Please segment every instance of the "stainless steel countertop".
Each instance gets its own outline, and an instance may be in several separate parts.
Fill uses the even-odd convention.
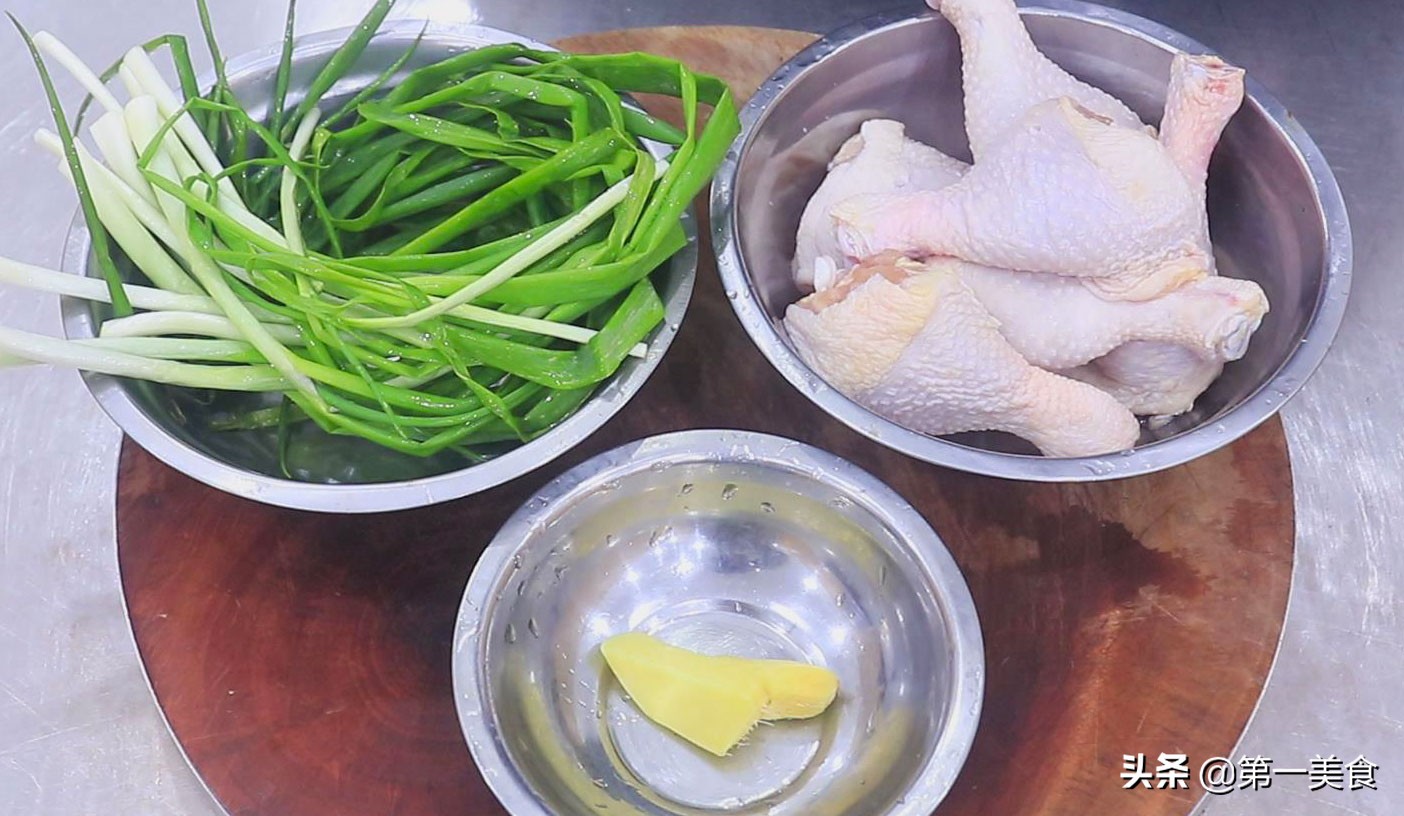
[[[1368,758],[1379,765],[1379,791],[1308,793],[1305,779],[1279,777],[1267,791],[1234,793],[1205,803],[1209,814],[1395,814],[1404,805],[1404,607],[1404,412],[1404,275],[1396,271],[1404,244],[1404,6],[1394,0],[1275,0],[1115,0],[1111,5],[1156,19],[1212,46],[1248,69],[1298,115],[1332,164],[1345,194],[1355,232],[1355,287],[1345,327],[1321,371],[1285,412],[1296,484],[1298,554],[1282,649],[1260,707],[1236,753],[1272,757],[1279,766],[1304,767],[1316,754]],[[123,611],[114,544],[113,502],[118,434],[86,395],[75,373],[39,370],[0,376],[0,809],[0,814],[217,814],[221,812],[184,763],[145,684]],[[402,0],[395,16],[487,23],[543,39],[626,26],[728,23],[825,30],[893,5],[889,0],[743,0],[627,2],[599,0]],[[73,207],[48,159],[29,140],[49,116],[18,38],[5,32],[0,90],[0,198],[0,255],[55,266]],[[129,45],[168,31],[199,32],[191,0],[11,0],[8,7],[33,29],[51,28],[93,64],[105,64]],[[285,0],[214,0],[217,27],[226,53],[238,53],[279,38]],[[0,324],[57,333],[60,319],[55,299],[0,290]],[[352,25],[368,1],[300,0],[302,31]],[[1126,752],[1174,752],[1168,746],[1124,746]],[[65,84],[65,99],[76,100],[76,87]]]

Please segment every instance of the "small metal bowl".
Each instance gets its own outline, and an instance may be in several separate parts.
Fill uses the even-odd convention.
[[[783,376],[830,415],[873,439],[916,458],[970,472],[1015,479],[1056,482],[1114,479],[1178,465],[1232,443],[1277,412],[1321,362],[1343,318],[1350,283],[1351,237],[1341,192],[1322,154],[1290,113],[1249,76],[1246,102],[1225,131],[1210,166],[1208,208],[1221,273],[1259,282],[1273,306],[1242,360],[1230,364],[1190,412],[1157,429],[1146,428],[1136,449],[1118,456],[1058,459],[1039,456],[1030,444],[1004,433],[971,433],[936,439],[907,429],[874,414],[829,386],[798,357],[781,323],[785,308],[801,296],[790,276],[790,263],[799,216],[838,147],[868,118],[885,117],[905,122],[909,135],[966,160],[959,42],[952,27],[938,14],[889,13],[843,28],[802,51],[764,83],[742,112],[743,129],[713,185],[712,220],[719,270],[737,315],[755,343]],[[1150,123],[1160,119],[1173,53],[1212,53],[1211,49],[1168,28],[1124,12],[1074,0],[1039,0],[1038,6],[1021,9],[1031,36],[1048,56],[1074,74],[1120,97]]]
[[[461,724],[476,761],[499,799],[515,816],[655,816],[713,811],[774,816],[926,816],[948,792],[973,741],[983,694],[983,648],[974,606],[957,566],[934,532],[911,506],[869,474],[830,454],[790,440],[736,431],[692,431],[650,438],[598,456],[547,485],[509,520],[477,563],[459,613],[453,656],[454,687]],[[840,676],[839,699],[818,719],[763,725],[726,758],[714,758],[644,719],[620,689],[598,654],[601,641],[625,631],[645,631],[687,648],[745,656],[798,659],[827,666]]]
[[[260,502],[299,509],[344,513],[378,512],[430,505],[482,491],[532,471],[571,449],[608,421],[642,387],[672,342],[690,300],[698,258],[695,221],[689,212],[682,218],[689,244],[653,276],[665,306],[665,320],[651,335],[646,359],[631,358],[574,414],[544,435],[482,463],[469,466],[452,453],[422,459],[393,451],[358,438],[325,434],[306,422],[297,443],[309,454],[300,458],[296,481],[280,476],[276,432],[211,430],[209,423],[230,405],[262,405],[266,395],[220,394],[211,402],[194,398],[197,392],[87,373],[83,380],[106,413],[139,445],[172,467],[218,489]],[[553,48],[513,33],[482,26],[427,26],[421,21],[400,21],[383,26],[351,71],[327,94],[327,105],[344,100],[369,84],[423,34],[415,53],[401,74],[465,50],[495,43],[518,42],[549,51]],[[228,68],[230,84],[256,119],[266,115],[266,103],[252,103],[270,97],[281,49],[276,46],[232,59]],[[345,29],[306,36],[297,40],[289,99],[295,105],[318,70],[352,31]],[[63,299],[64,329],[69,338],[91,338],[108,310],[77,299]],[[90,237],[80,214],[68,234],[63,257],[64,271],[90,275]],[[661,159],[671,148],[648,142],[644,146]]]

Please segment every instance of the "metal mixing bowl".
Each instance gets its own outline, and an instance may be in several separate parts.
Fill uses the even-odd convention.
[[[831,454],[789,440],[736,431],[694,431],[655,437],[597,456],[546,486],[510,519],[483,555],[471,577],[457,623],[453,660],[456,699],[464,733],[486,780],[510,812],[522,816],[621,816],[724,812],[776,816],[926,816],[947,793],[973,741],[983,693],[983,648],[972,599],[951,556],[919,514],[883,483]],[[840,676],[839,700],[820,718],[763,725],[727,758],[714,758],[643,718],[605,668],[597,646],[612,635],[637,629],[700,651],[807,661],[828,666]]]
[[[1342,320],[1349,288],[1352,242],[1343,201],[1333,176],[1319,150],[1286,109],[1249,76],[1246,102],[1224,132],[1209,171],[1208,210],[1221,273],[1261,283],[1272,307],[1243,359],[1230,365],[1190,412],[1158,429],[1146,429],[1134,451],[1114,456],[1060,459],[1039,457],[1030,445],[1008,434],[976,433],[937,438],[913,432],[872,413],[830,387],[797,356],[780,322],[786,307],[801,296],[789,274],[799,213],[824,176],[827,161],[864,120],[881,116],[904,121],[911,136],[969,161],[964,133],[959,42],[952,27],[937,13],[915,16],[888,13],[841,29],[797,55],[765,82],[742,112],[744,129],[713,184],[712,220],[720,273],[741,322],[768,359],[795,387],[837,419],[883,444],[923,460],[971,472],[1025,480],[1070,481],[1111,479],[1168,468],[1229,444],[1273,415],[1320,364]],[[1151,123],[1160,118],[1173,53],[1212,53],[1211,49],[1183,35],[1134,15],[1074,0],[1043,0],[1022,12],[1033,39],[1048,56],[1074,74],[1118,96]]]
[[[373,512],[429,505],[486,490],[548,463],[588,437],[626,404],[657,366],[676,333],[691,296],[698,255],[695,223],[690,213],[683,217],[689,244],[653,276],[665,306],[666,318],[650,337],[647,358],[631,358],[573,415],[540,437],[481,464],[469,466],[454,453],[422,459],[392,451],[359,438],[328,435],[306,422],[293,432],[300,452],[295,481],[280,477],[276,431],[214,431],[208,423],[231,405],[251,406],[268,402],[267,395],[220,394],[211,402],[197,392],[87,373],[83,380],[106,413],[139,445],[172,467],[221,490],[266,503],[302,509],[346,513]],[[424,32],[415,54],[401,73],[474,47],[518,41],[544,50],[551,47],[516,34],[482,26],[425,26],[420,20],[385,24],[350,72],[327,95],[326,109],[355,94],[388,67]],[[277,46],[229,60],[230,84],[255,118],[266,116],[266,103],[253,104],[270,96],[279,57]],[[352,31],[345,29],[300,37],[296,46],[289,104],[299,101],[315,73]],[[62,306],[65,331],[70,338],[92,337],[108,309],[66,297]],[[79,274],[99,274],[90,268],[90,237],[80,215],[70,230],[64,251],[63,270]],[[660,159],[672,149],[650,142],[645,146]]]

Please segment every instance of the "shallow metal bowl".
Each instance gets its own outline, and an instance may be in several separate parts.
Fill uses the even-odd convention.
[[[780,322],[786,307],[801,296],[789,274],[799,213],[822,179],[827,161],[864,120],[881,116],[906,122],[909,135],[966,160],[959,43],[952,27],[938,14],[885,14],[839,30],[797,55],[763,84],[742,113],[744,128],[713,185],[712,220],[720,273],[742,324],[773,365],[798,389],[835,418],[883,444],[923,460],[971,472],[1024,480],[1071,481],[1111,479],[1172,467],[1229,444],[1272,416],[1318,366],[1340,326],[1349,288],[1352,239],[1337,183],[1319,150],[1286,109],[1249,76],[1247,99],[1224,133],[1209,170],[1208,207],[1220,270],[1225,275],[1256,280],[1265,289],[1272,307],[1243,360],[1231,364],[1189,413],[1158,429],[1146,429],[1133,452],[1105,457],[1055,459],[1038,456],[1030,445],[1007,434],[976,433],[937,438],[913,432],[872,413],[827,385],[798,358]],[[1177,32],[1130,14],[1074,0],[1043,0],[1022,12],[1033,39],[1048,56],[1074,74],[1120,97],[1150,123],[1159,121],[1173,53],[1212,53],[1211,49]]]
[[[951,556],[919,514],[885,485],[842,459],[802,444],[757,433],[699,430],[655,437],[597,456],[549,484],[510,519],[478,562],[458,617],[453,658],[455,694],[464,733],[488,784],[516,816],[621,816],[725,812],[774,816],[926,816],[949,790],[973,740],[983,693],[983,648],[972,599]],[[803,660],[827,666],[840,676],[839,700],[817,719],[763,725],[726,758],[714,758],[643,718],[610,675],[597,648],[609,636],[638,629],[697,651]]]
[[[453,453],[423,459],[401,454],[358,438],[327,435],[308,422],[295,431],[295,443],[303,452],[295,466],[297,481],[280,476],[276,432],[211,430],[209,423],[230,407],[264,404],[266,395],[220,394],[211,402],[187,390],[92,374],[83,375],[87,386],[107,414],[142,447],[172,467],[221,490],[266,503],[302,509],[346,513],[386,511],[428,505],[483,491],[548,463],[588,437],[626,404],[657,366],[676,333],[690,299],[697,263],[696,227],[690,212],[683,218],[689,244],[653,276],[665,305],[666,319],[651,336],[646,359],[631,358],[574,414],[544,435],[483,463],[469,466]],[[401,73],[465,50],[495,43],[520,42],[545,50],[551,47],[512,33],[482,26],[428,26],[421,21],[386,23],[350,72],[327,94],[327,105],[348,98],[376,78],[423,33],[415,54]],[[229,83],[256,119],[266,114],[266,103],[254,103],[269,98],[279,58],[277,46],[230,60]],[[346,29],[311,35],[297,40],[289,99],[295,105],[315,74],[352,30]],[[64,330],[70,338],[92,337],[104,312],[77,298],[63,300]],[[64,253],[64,271],[90,275],[90,238],[80,216],[70,231]],[[659,144],[645,144],[660,159],[671,149]]]

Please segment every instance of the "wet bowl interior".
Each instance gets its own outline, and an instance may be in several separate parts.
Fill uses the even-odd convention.
[[[453,662],[456,697],[465,734],[486,779],[507,808],[517,816],[736,813],[776,816],[927,815],[947,792],[972,743],[982,695],[983,653],[973,602],[952,558],[919,514],[873,477],[829,454],[788,440],[741,432],[699,431],[657,437],[596,457],[549,485],[510,520],[478,563],[460,611]],[[840,676],[839,700],[817,719],[762,725],[728,757],[717,759],[644,719],[609,673],[598,651],[601,641],[625,631],[643,631],[699,651],[807,661],[827,666]]]
[[[908,134],[967,162],[959,42],[951,25],[934,12],[917,17],[890,13],[838,31],[796,57],[762,86],[742,115],[746,129],[714,186],[713,212],[720,269],[742,323],[769,359],[796,387],[837,418],[873,438],[916,457],[969,471],[1024,479],[1058,481],[1121,477],[1178,464],[1233,441],[1275,413],[1321,361],[1340,323],[1349,286],[1350,236],[1343,204],[1333,176],[1315,145],[1286,110],[1249,76],[1247,101],[1225,130],[1210,167],[1207,204],[1221,274],[1258,281],[1272,306],[1243,359],[1230,364],[1190,412],[1157,429],[1145,429],[1135,453],[1102,458],[1058,459],[1039,457],[1029,443],[1003,433],[971,433],[938,439],[912,432],[874,415],[824,384],[798,357],[781,324],[786,307],[801,296],[789,274],[799,216],[838,147],[868,118],[892,118],[906,123]],[[1175,52],[1214,53],[1206,46],[1140,17],[1074,0],[1047,0],[1022,11],[1030,34],[1045,54],[1075,75],[1120,97],[1150,123],[1160,119],[1171,60]]]
[[[224,430],[211,427],[232,410],[278,404],[275,396],[201,391],[143,383],[101,375],[85,375],[86,384],[107,413],[141,446],[175,468],[220,489],[273,504],[339,512],[368,512],[426,505],[478,492],[526,473],[564,453],[612,417],[640,387],[660,361],[686,309],[696,271],[697,252],[695,223],[689,213],[684,220],[690,243],[653,276],[666,309],[666,318],[650,339],[647,359],[630,358],[572,417],[528,444],[508,448],[495,458],[471,467],[453,452],[422,458],[396,452],[359,438],[325,434],[309,422],[293,425],[289,462],[295,481],[281,477],[276,430]],[[374,80],[424,32],[415,54],[400,74],[471,48],[502,42],[522,42],[545,50],[550,47],[508,32],[479,26],[424,29],[423,22],[406,21],[385,25],[350,72],[327,95],[323,109],[331,109]],[[230,84],[255,119],[266,115],[279,53],[275,47],[229,61]],[[347,29],[301,37],[295,51],[289,105],[297,103],[315,74],[351,31]],[[70,338],[91,337],[111,309],[75,299],[64,299],[64,328]],[[69,234],[64,255],[64,271],[98,275],[90,255],[90,238],[80,215]],[[664,145],[648,144],[655,155],[663,155]]]

